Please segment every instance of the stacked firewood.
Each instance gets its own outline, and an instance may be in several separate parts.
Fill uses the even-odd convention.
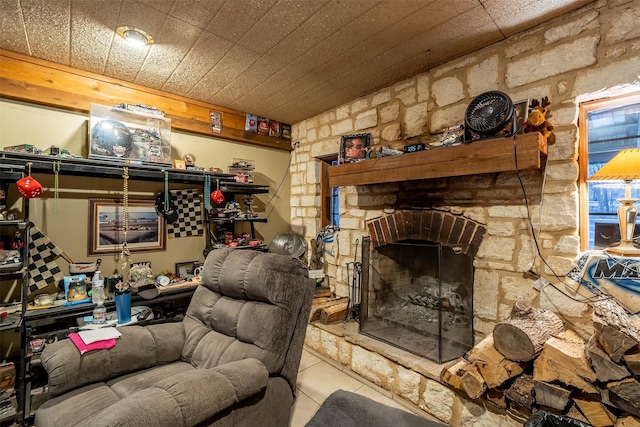
[[[309,320],[310,323],[318,321],[323,324],[328,324],[340,321],[344,321],[347,317],[347,313],[349,309],[349,297],[338,297],[328,288],[322,287],[315,290]]]
[[[552,312],[536,308],[525,302],[516,302],[510,318],[494,327],[493,333],[469,351],[464,357],[449,364],[442,372],[442,381],[463,392],[473,399],[484,399],[487,406],[499,412],[507,413],[522,421],[539,409],[568,416],[594,426],[640,427],[640,318],[629,315],[611,299],[592,303],[594,332],[586,343],[575,331],[565,330],[562,320]]]

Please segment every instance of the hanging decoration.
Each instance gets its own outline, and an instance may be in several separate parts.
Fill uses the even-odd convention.
[[[28,170],[28,176],[22,178],[15,183],[20,194],[27,198],[34,198],[40,196],[43,192],[43,188],[41,184],[31,176],[31,169],[32,163],[28,162],[26,166],[27,166]]]
[[[128,206],[129,208],[128,199],[129,194],[128,189],[128,182],[129,176],[128,171],[128,167],[124,167],[123,170],[123,236],[123,244],[121,253],[119,257],[123,260],[122,269],[125,270],[130,267],[130,252],[127,246],[127,236],[129,228],[129,215]]]

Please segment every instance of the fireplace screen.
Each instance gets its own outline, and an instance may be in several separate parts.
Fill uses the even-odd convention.
[[[367,238],[363,242],[362,300],[360,310],[360,332],[367,335],[439,363],[447,362],[463,355],[473,347],[473,286],[473,259],[462,250],[421,240],[407,240],[379,245]]]

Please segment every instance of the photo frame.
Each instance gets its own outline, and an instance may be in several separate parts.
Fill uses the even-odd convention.
[[[181,262],[175,264],[175,274],[181,278],[187,278],[194,275],[194,270],[202,264],[198,261],[191,261],[187,262]]]
[[[367,159],[367,153],[371,144],[371,133],[359,133],[361,134],[342,135],[341,138],[339,156],[339,164],[352,163],[362,161]]]
[[[175,169],[182,170],[186,170],[186,164],[185,160],[179,159],[174,159],[173,162],[173,168]]]
[[[529,99],[525,99],[514,103],[514,107],[516,116],[516,129],[515,134],[521,134],[524,132],[524,128],[523,124],[527,119],[528,113]]]
[[[88,255],[121,253],[125,237],[123,226],[124,218],[123,201],[119,199],[89,199]],[[129,252],[141,252],[164,251],[166,247],[166,233],[164,219],[157,211],[155,205],[155,200],[129,200],[128,206],[129,218],[129,229],[126,236]]]

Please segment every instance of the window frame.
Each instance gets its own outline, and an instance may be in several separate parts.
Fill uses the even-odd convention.
[[[583,102],[579,104],[579,116],[578,120],[579,136],[578,158],[579,160],[579,225],[580,249],[582,251],[590,250],[588,238],[589,216],[589,199],[587,179],[588,179],[588,125],[587,114],[593,111],[618,107],[626,105],[640,103],[640,92],[633,92],[633,93],[598,99]]]

